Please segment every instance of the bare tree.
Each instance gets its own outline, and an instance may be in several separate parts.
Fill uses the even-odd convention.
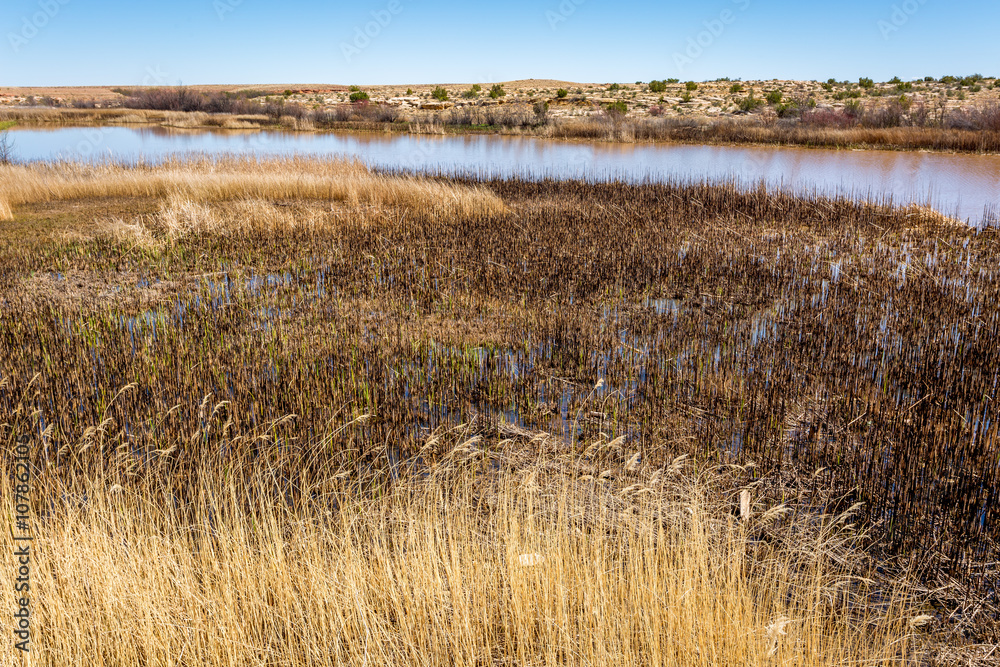
[[[14,150],[15,146],[14,142],[6,128],[4,128],[2,123],[0,123],[0,165],[4,165],[11,164],[14,159]]]

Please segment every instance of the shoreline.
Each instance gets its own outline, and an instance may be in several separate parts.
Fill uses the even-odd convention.
[[[348,132],[379,134],[522,137],[583,143],[807,148],[831,150],[911,152],[962,155],[1000,155],[1000,148],[992,150],[971,147],[975,143],[1000,146],[1000,133],[938,128],[899,127],[893,128],[811,128],[807,126],[764,122],[749,116],[702,122],[640,118],[626,118],[616,122],[601,120],[550,119],[546,124],[533,127],[488,126],[444,123],[437,117],[425,122],[415,120],[378,121],[354,120],[332,122],[320,127],[311,122],[283,116],[276,120],[265,115],[162,111],[120,108],[102,109],[75,109],[0,107],[0,121],[16,122],[16,128],[127,126],[216,132],[267,131],[323,134]],[[868,141],[850,140],[864,136]]]

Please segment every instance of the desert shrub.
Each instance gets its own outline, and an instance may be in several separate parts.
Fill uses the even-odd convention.
[[[732,94],[743,92],[743,88],[742,84],[738,83],[734,83],[729,87],[729,92]]]
[[[754,92],[751,88],[747,97],[741,100],[738,105],[739,109],[743,112],[747,113],[752,112],[765,104],[763,100],[754,97]]]
[[[859,86],[866,89],[870,89],[874,87],[874,83],[873,79],[865,77],[861,77],[859,80]]]
[[[860,101],[855,100],[851,100],[846,103],[844,109],[844,113],[853,118],[859,117],[863,113],[863,108]]]
[[[611,92],[617,91],[621,89],[621,86],[617,83],[614,83],[610,84],[607,90]]]
[[[364,101],[368,101],[370,99],[368,94],[366,92],[358,90],[351,93],[349,97],[350,101],[353,103]]]
[[[693,99],[693,98],[689,92],[684,92],[680,98],[682,103],[690,103]]]
[[[800,108],[798,102],[793,100],[791,100],[786,103],[780,103],[776,105],[775,110],[779,118],[786,118],[797,117],[800,112]]]
[[[801,118],[801,123],[808,126],[827,128],[845,129],[856,125],[857,121],[855,117],[842,111],[828,110],[815,110],[803,114]]]
[[[556,93],[557,97],[561,99],[566,98],[568,94],[568,90],[563,88],[559,88]]]
[[[665,80],[667,84],[674,84],[679,83],[679,79],[677,78],[669,78]]]
[[[432,90],[431,95],[435,100],[444,101],[448,100],[448,93],[446,89],[441,86],[437,86]]]
[[[400,111],[398,107],[386,104],[371,104],[365,106],[361,111],[361,115],[365,120],[369,120],[377,122],[394,122],[400,119]]]
[[[275,103],[268,103],[264,108],[264,112],[273,119],[277,120],[284,117],[293,118],[301,120],[310,116],[311,112],[303,106],[297,103],[285,103],[284,98]]]
[[[888,128],[901,126],[903,122],[904,109],[902,104],[897,100],[893,101],[880,107],[871,109],[862,115],[860,121],[863,126],[875,128]]]
[[[606,113],[612,118],[616,119],[624,117],[627,113],[628,109],[627,103],[621,100],[620,100],[607,104],[605,108]]]
[[[825,91],[830,92],[833,90],[833,85],[829,83],[825,83],[821,84],[821,86]]]
[[[549,103],[546,101],[539,101],[534,103],[533,110],[536,117],[536,122],[539,124],[545,124],[548,120]]]
[[[835,100],[854,99],[859,99],[862,95],[861,91],[856,89],[851,90],[843,91],[836,92],[833,96]]]
[[[666,87],[667,85],[665,80],[652,80],[649,84],[649,91],[655,93],[661,93],[666,91]]]
[[[121,90],[120,94],[126,95],[121,106],[128,108],[167,111],[199,111],[209,113],[249,114],[267,112],[265,107],[256,102],[252,102],[248,97],[248,91],[209,93],[197,93],[182,87],[169,89],[163,88]]]
[[[502,85],[500,84],[494,84],[491,88],[489,96],[493,99],[496,99],[505,96],[506,94]]]
[[[698,84],[693,81],[688,81],[685,83],[685,87],[687,91],[696,91],[698,88]]]
[[[536,104],[532,109],[524,105],[473,107],[463,107],[450,110],[447,115],[442,116],[445,125],[504,127],[510,128],[527,127],[533,127],[547,122],[547,108],[542,104]]]
[[[350,121],[391,122],[397,121],[401,113],[396,106],[370,103],[367,99],[353,104],[341,104],[328,111],[313,111],[308,118],[318,127],[331,127],[338,123]]]
[[[0,121],[0,165],[10,165],[14,160],[14,143],[8,131],[16,123],[9,121]]]
[[[768,93],[766,97],[767,103],[771,105],[777,105],[782,102],[783,96],[782,91],[775,90]]]
[[[337,123],[349,120],[352,112],[350,106],[346,105],[338,105],[331,110],[325,111],[315,111],[312,115],[312,121],[318,127],[329,127]]]
[[[954,110],[949,113],[943,122],[943,126],[950,129],[955,129],[975,131],[985,131],[1000,132],[1000,104],[992,103],[978,108]]]

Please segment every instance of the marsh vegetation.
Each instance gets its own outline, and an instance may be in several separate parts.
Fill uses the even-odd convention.
[[[0,166],[5,219],[0,240],[0,409],[6,441],[28,435],[36,473],[39,653],[43,663],[88,665],[245,664],[918,664],[939,644],[995,637],[997,538],[998,241],[996,228],[971,229],[932,211],[698,183],[644,184],[433,178],[320,161],[219,159],[151,166],[57,164]]]

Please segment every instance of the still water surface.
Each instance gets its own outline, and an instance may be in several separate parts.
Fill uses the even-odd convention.
[[[744,183],[761,182],[803,193],[844,194],[859,198],[931,205],[941,211],[976,224],[995,221],[1000,201],[1000,156],[883,151],[662,144],[626,144],[558,141],[536,138],[475,135],[452,136],[388,134],[200,131],[115,126],[95,128],[18,129],[12,132],[19,158],[30,160],[93,160],[114,159],[155,161],[165,157],[188,154],[293,155],[355,157],[374,167],[495,175],[519,175],[533,177],[642,180],[737,180]]]

